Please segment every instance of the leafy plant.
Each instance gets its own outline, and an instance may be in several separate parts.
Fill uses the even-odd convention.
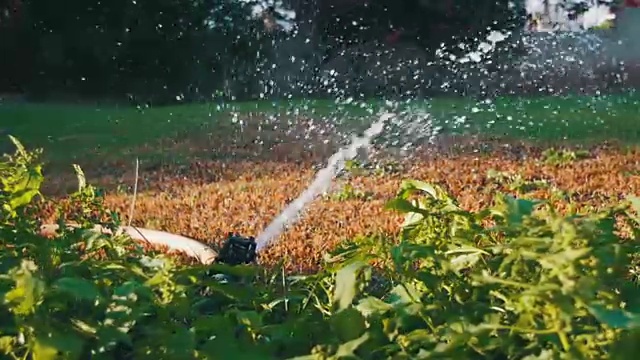
[[[490,170],[487,174],[487,179],[491,180],[500,185],[504,185],[506,189],[517,194],[523,195],[536,190],[547,189],[551,187],[548,181],[542,179],[530,180],[526,179],[519,174],[512,174],[504,172],[500,172],[495,170]]]
[[[371,198],[372,194],[371,192],[358,189],[352,185],[347,183],[348,184],[344,184],[340,190],[330,195],[330,199],[337,201],[344,201],[356,199],[359,200],[367,200]]]
[[[402,173],[403,169],[402,164],[392,160],[386,159],[384,160],[380,160],[368,163],[363,163],[357,160],[349,160],[345,162],[345,171],[349,174],[355,176],[362,176],[371,175],[382,176]]]
[[[546,150],[542,153],[542,161],[546,164],[554,166],[565,166],[575,161],[583,159],[588,158],[589,154],[588,151],[581,150],[575,151],[567,150],[565,149],[559,150],[551,148]]]
[[[187,265],[167,255],[145,251],[126,237],[93,232],[90,225],[116,223],[93,188],[85,184],[80,169],[76,168],[81,186],[72,196],[81,226],[46,239],[38,234],[36,216],[27,210],[31,204],[25,199],[16,201],[23,193],[38,194],[38,187],[27,181],[7,181],[2,193],[2,219],[0,229],[0,357],[15,359],[217,359],[221,358],[282,359],[630,359],[637,344],[640,322],[638,289],[632,279],[637,263],[640,201],[633,197],[614,207],[584,215],[561,215],[549,203],[496,193],[493,205],[475,213],[464,209],[440,187],[415,180],[403,182],[396,197],[389,201],[386,208],[406,215],[399,236],[365,235],[346,241],[325,257],[325,267],[315,274],[284,277],[280,269],[263,269],[255,266]],[[38,161],[21,147],[16,154],[0,162],[0,169],[11,179],[23,179],[28,173],[40,174]],[[222,282],[207,274],[228,274],[235,281]]]
[[[2,223],[15,220],[19,215],[19,210],[32,201],[35,197],[40,195],[39,188],[43,181],[42,166],[38,161],[38,157],[42,151],[35,151],[29,152],[24,147],[15,137],[9,136],[11,140],[16,147],[16,152],[12,155],[5,155],[4,160],[0,162],[0,182],[3,186],[0,190],[0,203],[3,207],[0,211],[0,220]]]

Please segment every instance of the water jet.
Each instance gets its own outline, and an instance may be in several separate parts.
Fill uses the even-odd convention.
[[[328,189],[333,179],[345,166],[345,162],[356,157],[360,148],[367,148],[373,138],[381,134],[387,122],[396,116],[392,113],[387,113],[380,116],[364,133],[361,137],[354,137],[350,145],[339,150],[329,158],[327,166],[318,172],[313,182],[267,226],[265,230],[256,237],[244,237],[238,234],[229,233],[219,253],[210,247],[196,240],[179,235],[161,231],[129,226],[122,226],[114,232],[97,224],[91,231],[104,234],[113,235],[127,234],[133,240],[166,247],[171,251],[177,251],[197,260],[202,264],[208,265],[218,261],[231,265],[254,262],[258,252],[266,247],[290,225],[298,219],[299,215],[311,201]],[[40,229],[40,234],[46,236],[54,236],[60,228],[58,224],[45,224]],[[66,224],[70,228],[78,228],[78,224]]]

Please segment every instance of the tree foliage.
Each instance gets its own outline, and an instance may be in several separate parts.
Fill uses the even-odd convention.
[[[89,97],[106,97],[128,94],[143,101],[154,99],[164,101],[173,98],[206,96],[213,93],[215,84],[244,63],[254,60],[260,41],[256,27],[257,21],[251,14],[250,3],[231,0],[199,1],[169,0],[156,1],[142,0],[89,1],[71,0],[63,4],[44,0],[23,0],[20,27],[13,29],[13,35],[21,38],[20,44],[31,52],[20,60],[29,62],[28,79],[24,85],[26,91],[47,96],[54,92],[82,94]]]
[[[120,98],[127,96],[137,102],[209,99],[215,93],[255,95],[255,75],[261,71],[260,65],[269,51],[269,36],[263,30],[262,20],[252,14],[252,7],[262,1],[213,0],[209,1],[161,0],[65,1],[64,5],[46,0],[3,0],[0,9],[19,7],[20,12],[7,12],[9,21],[0,22],[0,51],[11,55],[3,59],[2,69],[13,86],[35,97],[44,99],[61,94],[73,94],[91,98]],[[356,6],[350,11],[329,10],[311,19],[320,30],[320,37],[331,47],[336,40],[344,45],[381,38],[392,29],[404,28],[408,37],[426,47],[437,47],[442,42],[457,42],[471,39],[489,28],[503,28],[511,23],[513,12],[507,0],[487,0],[470,2],[466,0],[430,1],[407,0],[402,2],[382,1],[369,1],[367,6]],[[237,85],[234,90],[224,85],[230,81]]]

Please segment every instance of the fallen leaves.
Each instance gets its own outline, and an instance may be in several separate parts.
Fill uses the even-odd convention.
[[[306,210],[301,219],[280,237],[279,241],[261,254],[260,261],[266,265],[274,265],[283,259],[289,271],[311,271],[320,266],[323,254],[344,239],[363,234],[396,234],[403,216],[384,209],[385,202],[394,196],[403,179],[416,179],[442,185],[456,197],[465,209],[476,210],[489,205],[496,191],[514,192],[506,183],[487,180],[487,174],[491,169],[508,174],[519,174],[523,181],[543,180],[550,186],[533,189],[526,195],[553,200],[559,209],[566,207],[568,201],[576,203],[579,208],[598,207],[619,199],[626,194],[640,194],[640,149],[617,150],[612,148],[593,149],[588,157],[558,167],[546,164],[540,158],[541,150],[520,146],[516,155],[499,147],[490,152],[461,151],[437,156],[428,153],[405,162],[402,172],[354,175],[337,180],[334,187],[339,191],[341,184],[349,183],[354,189],[370,192],[370,197],[339,200],[334,197],[321,197]],[[309,184],[314,175],[313,162],[306,158],[293,161],[244,160],[240,161],[197,160],[181,165],[167,165],[143,172],[132,225],[176,233],[208,243],[220,243],[229,231],[256,236],[291,201]],[[132,169],[115,175],[105,175],[89,179],[91,183],[107,187],[106,205],[126,218],[132,197],[130,191],[116,191],[117,186],[131,186],[134,182]],[[43,217],[50,222],[55,221],[51,206],[43,208]],[[554,199],[554,188],[568,191],[566,199]]]

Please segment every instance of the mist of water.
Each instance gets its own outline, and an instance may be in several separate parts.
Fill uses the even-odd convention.
[[[318,78],[306,76],[318,65],[312,62],[314,51],[302,32],[293,38],[284,38],[274,47],[281,61],[270,65],[272,69],[302,74],[299,81],[291,81],[291,76],[282,76],[282,84],[265,88],[264,98],[281,85],[281,91],[289,98],[294,87],[304,93],[320,88],[327,88],[329,93],[350,103],[365,96],[360,87],[350,88],[361,79],[373,79],[372,74],[409,73],[408,81],[402,80],[403,96],[410,98],[424,87],[441,94],[477,95],[485,98],[470,109],[470,114],[443,121],[447,128],[466,131],[471,125],[467,118],[478,112],[495,112],[498,120],[513,122],[510,126],[523,130],[539,123],[538,115],[524,112],[516,118],[498,114],[499,109],[489,98],[500,95],[550,92],[556,94],[572,91],[599,93],[603,81],[597,75],[597,71],[617,71],[614,65],[629,58],[624,50],[630,43],[621,30],[611,34],[595,31],[588,31],[542,34],[493,30],[474,48],[467,44],[459,44],[451,48],[443,47],[438,50],[434,61],[428,61],[408,50],[404,53],[397,49],[364,48],[360,51],[378,54],[378,58],[385,61],[369,61],[372,65],[363,66],[368,75],[355,77],[350,66],[337,62],[326,66]],[[258,249],[265,248],[295,222],[308,204],[330,187],[332,181],[343,168],[346,161],[355,157],[359,148],[368,146],[372,138],[379,136],[388,121],[384,138],[389,134],[390,140],[378,139],[385,142],[385,148],[401,148],[405,151],[418,144],[433,143],[443,130],[442,123],[434,123],[431,118],[432,108],[423,112],[410,106],[407,110],[384,115],[360,138],[355,138],[350,146],[339,151],[330,158],[328,165],[317,174],[312,184],[264,229],[257,237]],[[312,133],[346,135],[341,129],[343,108],[336,104],[336,111],[322,122],[315,116],[310,120],[303,135],[313,147]],[[408,69],[403,62],[385,55],[387,50],[391,53],[398,50],[400,59],[407,58],[413,67]],[[292,133],[299,133],[300,119],[288,124]],[[298,106],[288,114],[297,116],[304,106]],[[487,130],[495,125],[496,120],[486,122]],[[280,76],[274,73],[270,75],[271,83]],[[362,107],[373,113],[373,108],[363,103]],[[298,51],[305,46],[309,47],[308,53]],[[523,107],[529,100],[518,100]],[[344,53],[335,58],[348,58]],[[637,51],[627,51],[633,54],[637,58]],[[370,84],[361,88],[375,87]]]
[[[327,191],[331,185],[332,181],[345,166],[345,162],[356,157],[360,148],[365,148],[369,147],[372,139],[381,134],[387,122],[396,115],[388,113],[380,116],[378,120],[369,127],[364,133],[362,137],[354,137],[350,145],[341,149],[329,158],[327,166],[319,171],[312,183],[271,222],[262,233],[259,234],[256,239],[257,245],[257,250],[263,249],[284,232],[287,227],[292,225],[298,219],[300,214],[310,202],[314,200],[317,196]]]

